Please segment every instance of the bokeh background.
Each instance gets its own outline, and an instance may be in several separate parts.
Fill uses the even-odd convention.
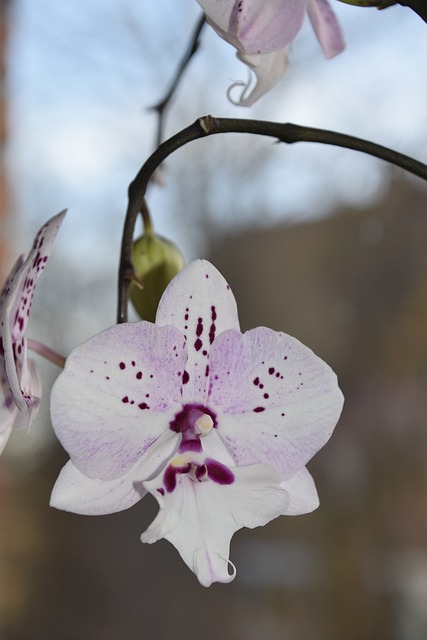
[[[425,640],[427,633],[427,229],[425,184],[383,163],[355,152],[307,144],[288,147],[248,136],[228,135],[195,142],[168,159],[162,174],[164,186],[152,186],[148,197],[156,230],[179,243],[187,260],[207,256],[224,273],[237,297],[243,329],[264,325],[295,335],[328,362],[337,372],[346,400],[343,416],[329,444],[309,464],[320,493],[321,507],[311,515],[276,520],[260,530],[238,532],[232,541],[232,559],[239,569],[234,583],[202,589],[167,541],[141,546],[139,535],[156,515],[156,504],[148,498],[124,513],[90,519],[48,508],[51,487],[67,457],[54,438],[49,421],[47,392],[39,419],[30,434],[15,433],[0,461],[0,640],[216,638],[290,640]],[[28,334],[64,353],[114,322],[118,257],[128,185],[154,146],[157,116],[147,109],[163,96],[200,14],[195,0],[60,0],[1,0],[0,5],[0,132],[2,145],[0,187],[0,269],[5,276],[17,253],[28,250],[34,233],[45,219],[65,207],[70,209],[37,292]],[[335,129],[379,142],[427,162],[426,25],[409,10],[397,6],[381,12],[334,3],[349,44],[344,55],[326,63],[308,23],[292,47],[290,74],[252,109],[240,109],[227,102],[226,89],[232,81],[247,78],[247,69],[236,60],[232,49],[206,27],[200,49],[189,66],[168,113],[166,132],[169,136],[202,115],[264,118]],[[46,392],[59,371],[40,361]]]

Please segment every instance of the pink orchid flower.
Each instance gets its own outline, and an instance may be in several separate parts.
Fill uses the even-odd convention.
[[[44,269],[57,234],[65,215],[63,211],[48,221],[38,232],[27,258],[20,256],[12,269],[0,294],[0,453],[4,450],[12,428],[30,427],[36,416],[39,408],[41,395],[41,385],[36,363],[27,357],[28,340],[24,337],[37,281]],[[35,350],[43,351],[38,343],[34,343]]]
[[[326,58],[331,58],[342,52],[345,46],[342,32],[336,17],[327,0],[196,0],[206,14],[207,21],[221,37],[237,49],[237,57],[253,71],[256,77],[256,85],[252,90],[251,83],[237,82],[230,87],[228,96],[235,86],[242,86],[243,90],[240,99],[235,103],[244,106],[250,106],[276,84],[286,71],[287,63],[286,49],[299,33],[307,13]]]
[[[100,516],[129,508],[150,492],[159,502],[159,513],[140,539],[151,544],[163,537],[170,541],[203,586],[233,580],[236,571],[229,561],[230,538],[239,528],[261,526],[280,515],[294,515],[310,512],[319,505],[315,485],[305,465],[330,437],[341,412],[343,400],[334,372],[309,349],[291,336],[262,327],[241,334],[234,296],[224,278],[208,261],[195,261],[183,269],[169,284],[160,302],[155,324],[144,321],[113,326],[72,351],[52,390],[51,412],[54,430],[71,458],[59,475],[51,497],[51,506],[81,514]]]

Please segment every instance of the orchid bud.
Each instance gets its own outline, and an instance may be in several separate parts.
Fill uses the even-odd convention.
[[[161,297],[168,284],[184,266],[184,259],[176,245],[167,239],[150,231],[146,233],[134,242],[132,253],[132,260],[135,270],[136,282],[132,281],[130,287],[130,298],[135,309],[142,319],[154,322],[158,305]]]

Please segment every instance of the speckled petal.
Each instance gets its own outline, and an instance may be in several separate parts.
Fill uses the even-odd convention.
[[[104,480],[89,478],[81,473],[70,461],[63,467],[53,489],[49,506],[84,515],[99,515],[108,514],[128,509],[141,499],[148,492],[143,486],[143,481],[157,473],[175,452],[177,445],[177,440],[172,432],[165,432],[147,451],[125,475],[113,480]]]
[[[236,4],[240,5],[237,11],[237,36],[242,46],[242,50],[248,54],[265,54],[275,52],[289,45],[299,32],[303,24],[306,7],[306,0],[243,0]]]
[[[22,340],[23,351],[22,349],[22,363],[19,368],[18,373],[20,380],[20,385],[25,401],[25,405],[22,410],[17,413],[14,424],[14,428],[18,429],[22,428],[29,429],[37,416],[41,404],[42,388],[39,370],[37,363],[33,360],[27,357],[26,339]]]
[[[308,348],[295,339],[285,334],[261,327],[250,331],[243,335],[235,331],[230,331],[220,336],[212,348],[210,361],[212,386],[209,396],[208,405],[215,408],[218,424],[218,431],[238,466],[260,463],[273,464],[283,475],[283,479],[288,479],[295,475],[328,440],[338,420],[342,408],[343,398],[333,371]]]
[[[228,284],[216,268],[207,261],[197,260],[184,268],[172,281],[167,288],[159,304],[156,320],[156,325],[162,326],[171,325],[177,328],[184,337],[187,344],[188,359],[182,379],[183,385],[182,391],[184,403],[201,403],[205,402],[209,381],[209,353],[214,339],[224,331],[239,328],[236,302]]]
[[[32,377],[31,372],[25,372],[26,364],[24,354],[26,349],[24,334],[30,312],[34,291],[38,280],[45,267],[55,239],[66,212],[63,211],[51,219],[40,229],[35,238],[32,248],[24,262],[21,256],[16,263],[2,291],[0,298],[0,331],[4,353],[5,367],[9,385],[16,405],[21,412],[25,413],[29,410],[29,418],[34,412],[30,410],[38,401],[32,387]],[[25,389],[21,383],[21,378],[26,380]]]
[[[335,14],[327,0],[308,0],[308,15],[314,30],[321,46],[327,59],[334,57],[343,51],[345,47],[345,43],[341,28]]]
[[[58,378],[52,390],[51,415],[56,434],[76,467],[88,477],[112,480],[125,474],[169,426],[170,422],[182,407],[181,396],[182,375],[186,360],[186,345],[182,335],[173,327],[158,327],[145,321],[117,325],[99,334],[73,351],[67,359],[65,368]],[[175,433],[178,442],[181,437]]]
[[[162,488],[162,476],[144,484],[159,502],[160,509],[156,518],[141,537],[142,542],[153,543],[161,538],[165,538],[174,545],[187,565],[196,575],[202,585],[208,587],[214,582],[230,582],[235,576],[236,570],[229,560],[230,541],[234,533],[242,527],[252,528],[263,525],[280,515],[286,514],[289,504],[289,497],[287,491],[280,487],[281,476],[269,465],[255,465],[241,469],[233,468],[234,482],[226,485],[219,485],[212,481],[195,482],[186,475],[178,475],[178,484],[172,492],[163,495],[157,490]]]
[[[230,101],[239,106],[250,106],[256,102],[259,98],[276,85],[287,70],[288,64],[285,48],[268,54],[246,54],[241,52],[237,52],[237,57],[251,69],[256,77],[256,83],[254,87],[251,79],[246,83],[239,81],[232,84],[229,88],[227,94]],[[236,100],[232,95],[239,86],[241,89],[240,97]]]

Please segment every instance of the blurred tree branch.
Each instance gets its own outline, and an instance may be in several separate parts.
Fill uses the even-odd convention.
[[[158,113],[158,122],[156,148],[161,144],[164,136],[164,123],[166,111],[184,73],[190,61],[197,51],[200,45],[200,35],[205,24],[205,15],[202,14],[197,23],[191,37],[189,45],[180,62],[170,85],[163,98],[156,104],[151,107],[152,110]]]

